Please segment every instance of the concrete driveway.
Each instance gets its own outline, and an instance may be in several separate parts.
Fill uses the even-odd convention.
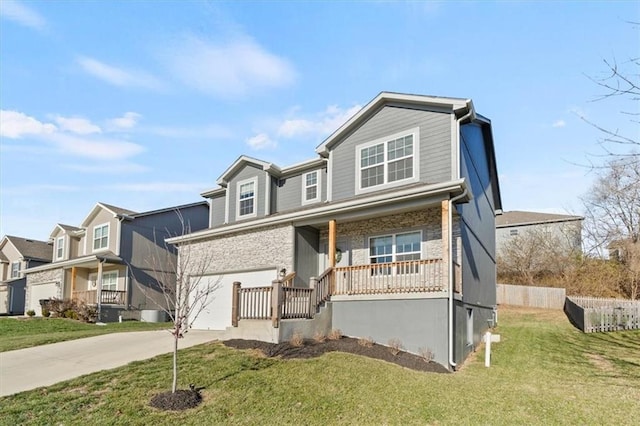
[[[119,367],[134,361],[147,359],[162,354],[172,352],[173,344],[172,337],[167,330],[114,333],[0,353],[0,397],[53,384],[98,371]],[[191,330],[179,342],[179,349],[226,338],[226,333],[222,331],[211,331]]]

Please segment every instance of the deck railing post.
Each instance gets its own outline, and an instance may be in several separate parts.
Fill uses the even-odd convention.
[[[312,277],[310,281],[309,286],[311,290],[309,297],[309,308],[308,312],[309,314],[309,318],[313,318],[315,315],[317,309],[318,303],[317,305],[316,284],[316,278]]]
[[[241,282],[233,282],[232,303],[232,327],[238,327],[238,323],[240,315],[240,296]]]
[[[274,280],[272,283],[272,325],[274,328],[278,328],[282,313],[282,282],[278,280]]]

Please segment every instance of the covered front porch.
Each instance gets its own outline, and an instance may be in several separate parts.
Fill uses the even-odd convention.
[[[128,269],[118,257],[105,255],[101,257],[92,256],[88,259],[79,259],[74,264],[65,266],[65,288],[69,290],[68,298],[91,305],[115,305],[126,306],[128,302],[128,281],[127,276]]]

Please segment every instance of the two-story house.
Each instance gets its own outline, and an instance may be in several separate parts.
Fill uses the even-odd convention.
[[[19,315],[24,313],[25,309],[25,292],[26,280],[23,272],[28,268],[50,263],[52,258],[52,248],[47,242],[6,235],[0,242],[0,315]]]
[[[52,246],[52,264],[27,269],[26,306],[41,315],[40,299],[74,299],[99,306],[101,321],[114,321],[125,311],[131,311],[128,316],[134,317],[142,310],[160,310],[168,308],[160,286],[175,287],[175,260],[175,248],[165,244],[165,238],[207,228],[209,214],[207,201],[140,213],[98,202],[78,227],[57,223],[50,235]]]
[[[335,329],[351,337],[370,337],[383,344],[398,338],[410,353],[432,352],[435,360],[453,370],[474,348],[494,317],[496,299],[495,216],[501,205],[490,120],[476,113],[472,100],[382,92],[316,148],[317,158],[285,168],[242,155],[217,180],[218,187],[201,194],[210,201],[210,221],[208,229],[168,240],[179,246],[179,256],[185,248],[215,258],[201,285],[219,284],[214,302],[195,319],[194,328],[238,330],[238,335],[273,341],[286,341],[296,332],[308,337]]]

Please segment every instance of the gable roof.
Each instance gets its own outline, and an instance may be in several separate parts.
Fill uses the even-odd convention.
[[[399,103],[431,108],[437,110],[456,112],[463,114],[469,111],[474,111],[472,101],[468,99],[432,96],[405,94],[390,92],[381,92],[372,100],[335,131],[316,148],[316,152],[322,156],[327,156],[330,149],[336,143],[346,134],[364,122],[382,106],[388,104]]]
[[[282,170],[277,166],[272,163],[268,162],[244,155],[242,155],[217,179],[216,183],[221,186],[225,186],[234,174],[245,166],[245,165],[250,164],[269,172],[279,175]]]
[[[519,226],[549,223],[563,222],[582,221],[584,218],[580,216],[559,214],[554,214],[524,211],[509,211],[497,216],[496,217],[496,228]]]
[[[53,248],[48,242],[7,235],[0,244],[1,248],[9,241],[21,255],[25,259],[39,260],[44,261],[51,262],[53,253]]]
[[[115,206],[101,202],[98,202],[90,212],[81,223],[81,227],[86,227],[90,221],[90,220],[99,209],[103,209],[113,214],[114,217],[123,216],[129,216],[137,214],[134,211]]]

